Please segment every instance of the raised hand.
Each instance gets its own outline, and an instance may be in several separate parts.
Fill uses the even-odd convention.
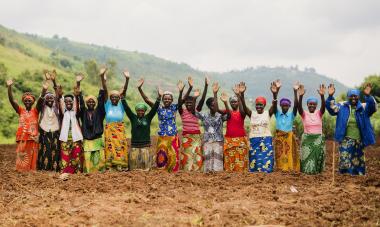
[[[368,94],[369,96],[372,89],[372,84],[371,83],[367,83],[365,86],[363,91],[364,95],[368,96]]]
[[[100,69],[99,74],[102,76],[106,73],[107,69],[105,66],[102,66]]]
[[[246,86],[245,82],[240,82],[239,85],[239,91],[240,93],[244,93],[246,90]]]
[[[77,73],[76,76],[76,82],[80,82],[84,79],[84,75],[81,73]]]
[[[220,98],[222,100],[220,101],[227,102],[228,98],[228,95],[224,92],[223,91]]]
[[[162,87],[157,87],[157,92],[160,97],[162,97],[164,92],[163,91],[161,88]]]
[[[192,87],[194,82],[192,77],[190,75],[188,78],[188,83],[190,87]]]
[[[218,92],[220,87],[219,86],[218,82],[214,82],[212,85],[213,91],[213,93],[217,93]]]
[[[14,82],[12,81],[14,80],[10,79],[6,81],[6,83],[7,87],[8,87],[12,86]]]
[[[295,91],[299,89],[300,85],[300,83],[298,80],[293,86],[293,88]]]
[[[276,82],[272,82],[270,88],[270,89],[273,94],[278,93],[278,89],[275,83]]]
[[[200,96],[200,89],[195,89],[194,92],[193,97],[196,98]]]
[[[240,94],[239,85],[240,84],[235,84],[233,88],[232,89],[236,95],[239,95]]]
[[[57,93],[58,97],[62,97],[63,93],[63,90],[61,85],[58,85],[57,88]]]
[[[177,86],[179,90],[179,91],[183,91],[183,90],[185,86],[183,82],[184,81],[179,80],[177,84]]]
[[[48,81],[44,81],[42,85],[42,86],[44,90],[48,90],[49,85],[50,84],[46,82]]]
[[[51,80],[51,75],[48,70],[45,69],[44,71],[44,75],[46,80]]]
[[[275,87],[276,85],[278,92],[279,90],[280,89],[282,85],[280,80],[278,78],[275,82],[274,80]]]
[[[205,79],[205,84],[208,85],[209,85],[209,81],[210,83],[209,78],[206,74]]]
[[[306,91],[304,85],[300,84],[298,90],[298,94],[299,96],[303,96],[304,95]]]
[[[335,89],[334,84],[329,84],[328,88],[328,92],[329,96],[333,96],[335,92]]]
[[[130,74],[128,70],[126,68],[123,72],[124,77],[127,79],[131,78],[130,77]]]
[[[141,88],[143,86],[144,82],[144,78],[140,78],[137,83],[137,88]]]
[[[53,68],[52,72],[48,73],[50,74],[50,79],[53,81],[55,81],[57,74],[56,70],[54,69]]]
[[[320,88],[317,90],[320,95],[324,95],[326,91],[326,88],[324,84],[322,84],[318,87]]]

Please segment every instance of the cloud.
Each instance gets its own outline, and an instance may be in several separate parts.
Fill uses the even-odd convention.
[[[352,0],[318,1],[310,0],[298,1],[292,0],[252,1],[238,0],[234,1],[222,0],[133,0],[129,1],[117,0],[106,1],[78,0],[55,1],[37,0],[10,0],[0,2],[0,23],[20,31],[50,36],[57,34],[79,41],[145,52],[179,62],[184,62],[203,70],[223,71],[261,65],[298,65],[302,67],[315,67],[317,71],[339,80],[348,85],[359,84],[365,76],[372,73],[380,73],[380,68],[376,60],[380,58],[380,18],[378,14],[380,7],[380,1],[374,0],[360,1]]]

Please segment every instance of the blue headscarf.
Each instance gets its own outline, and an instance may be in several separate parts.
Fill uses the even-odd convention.
[[[313,102],[317,104],[318,104],[318,99],[315,97],[309,97],[306,101],[307,105],[309,102]]]
[[[356,89],[350,89],[349,91],[348,89],[347,96],[348,97],[349,97],[353,95],[358,96],[360,96],[360,90]]]

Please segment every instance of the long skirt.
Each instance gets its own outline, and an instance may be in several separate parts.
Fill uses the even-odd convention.
[[[68,173],[72,174],[82,172],[83,168],[83,161],[82,142],[80,141],[74,142],[71,140],[66,141],[68,142],[61,142],[61,172],[64,173]]]
[[[205,142],[203,146],[204,160],[204,172],[217,171],[223,171],[223,142]]]
[[[181,163],[181,169],[187,171],[202,171],[203,164],[202,143],[202,139],[201,134],[187,134],[182,136],[182,149],[180,157]]]
[[[339,164],[339,169],[340,173],[344,174],[347,173],[353,175],[365,175],[365,156],[363,151],[364,147],[364,146],[360,140],[350,139],[352,138],[345,137],[339,146],[339,155],[340,153],[339,159],[340,157]]]
[[[102,138],[96,138],[98,139],[88,140],[84,140],[83,144],[84,156],[83,172],[85,173],[104,172],[105,170],[105,160],[104,147],[104,143]]]
[[[240,172],[247,171],[248,155],[248,141],[246,137],[226,137],[224,143],[224,170],[227,171],[231,171]]]
[[[42,130],[40,130],[39,142],[40,148],[39,146],[38,159],[38,167],[36,167],[40,170],[47,170],[59,172],[60,170],[60,144],[59,137],[60,133],[59,130],[52,132],[46,132]]]
[[[125,127],[123,122],[114,122],[110,123],[107,123],[105,127],[105,150],[106,168],[115,168],[119,170],[128,169],[128,146],[125,134]]]
[[[276,135],[274,140],[275,152],[275,159],[276,169],[284,171],[300,171],[300,160],[298,148],[295,136],[292,132],[286,132],[278,130],[276,130]]]
[[[175,172],[179,170],[179,147],[180,147],[178,134],[174,136],[158,136],[156,155],[156,164],[158,169],[163,169],[168,171],[169,172]]]
[[[273,137],[270,136],[266,137],[256,137],[250,138],[249,164],[249,171],[252,172],[263,172],[270,173],[273,171],[274,161],[274,154],[273,147],[272,138]]]
[[[36,141],[32,140],[19,140],[21,141],[17,141],[16,156],[16,170],[21,171],[35,171],[36,169],[38,150],[38,144]]]
[[[322,134],[303,134],[301,142],[301,172],[309,174],[316,174],[320,173],[324,170],[325,164],[325,141]]]
[[[155,157],[156,155],[154,150],[149,146],[145,147],[138,148],[132,147],[129,153],[129,169],[132,170],[136,169],[145,170],[149,170],[155,167],[156,165],[156,161]]]

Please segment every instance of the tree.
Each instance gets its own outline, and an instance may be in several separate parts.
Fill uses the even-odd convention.
[[[92,59],[88,60],[87,59],[84,63],[84,67],[87,74],[89,78],[92,78],[88,81],[92,84],[96,85],[98,80],[97,76],[99,71],[99,68],[97,63],[96,60]]]
[[[362,95],[363,94],[363,90],[365,86],[367,83],[371,83],[372,85],[372,90],[371,94],[374,96],[375,96],[377,102],[380,102],[380,75],[375,75],[370,75],[365,78],[363,82],[359,87],[360,91],[361,90]]]

